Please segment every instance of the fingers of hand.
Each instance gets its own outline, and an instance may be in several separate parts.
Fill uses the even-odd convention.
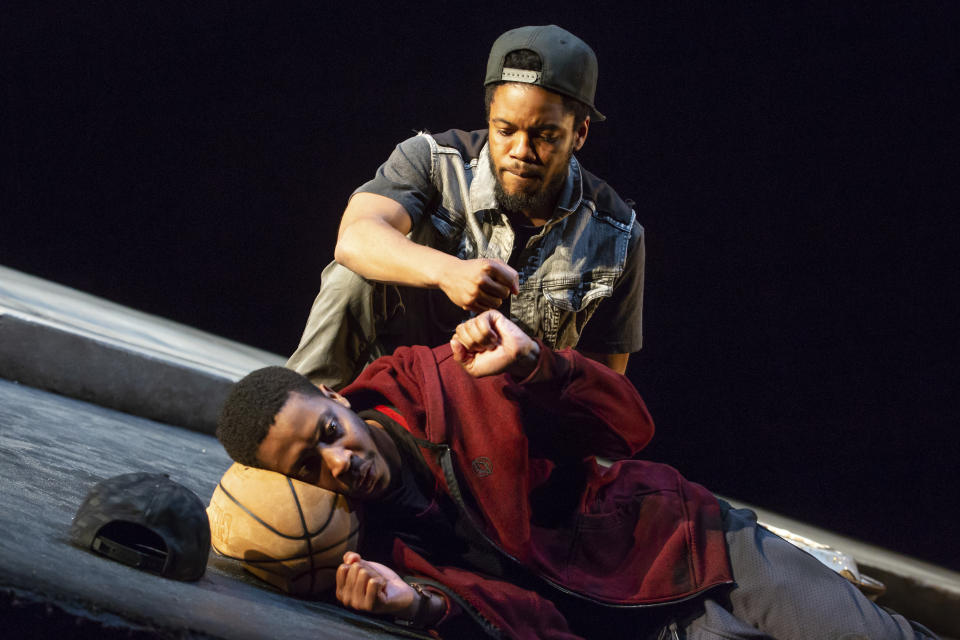
[[[491,309],[497,309],[502,303],[502,298],[489,295],[482,291],[477,291],[469,298],[467,306],[468,310],[478,313]]]
[[[365,591],[363,595],[363,610],[370,611],[374,611],[379,603],[379,597],[386,585],[386,581],[378,575],[370,575],[365,582]]]
[[[535,366],[540,350],[538,343],[510,320],[501,314],[494,318],[495,329],[500,336],[504,346],[504,351],[510,353],[515,362],[519,363],[523,361],[531,367]]]
[[[496,348],[500,343],[500,338],[494,326],[494,316],[502,315],[495,311],[488,311],[459,325],[456,330],[454,338],[468,351],[482,351]]]
[[[486,312],[466,323],[465,329],[472,339],[474,344],[484,349],[494,349],[500,342],[499,336],[494,328],[491,316],[493,312]]]
[[[481,275],[480,279],[472,283],[469,290],[467,303],[471,308],[471,310],[479,313],[488,309],[498,308],[506,297],[510,295],[510,290],[506,287],[493,281],[488,275]]]
[[[470,358],[470,354],[464,345],[459,340],[455,334],[451,339],[450,343],[454,360],[461,363],[467,362]]]
[[[467,330],[466,325],[472,321],[467,321],[457,326],[452,341],[456,341],[460,346],[459,351],[465,359],[466,358],[476,349],[476,344]],[[457,351],[455,348],[455,354]]]
[[[488,274],[484,274],[482,278],[477,281],[478,294],[485,294],[492,298],[503,299],[510,295],[511,291],[510,285],[499,282]]]
[[[338,568],[336,576],[336,598],[345,606],[350,607],[354,607],[356,585],[358,573],[358,565],[354,564],[349,565],[345,564],[341,564]]]
[[[347,575],[349,568],[349,566],[345,564],[341,564],[337,569],[335,577],[336,584],[335,593],[336,599],[342,603],[344,602],[344,592],[346,585]]]
[[[517,293],[519,289],[517,272],[507,265],[497,260],[481,259],[472,262],[479,268],[475,270],[470,278],[471,281],[468,304],[473,311],[481,311],[499,307],[504,299],[512,293]]]
[[[498,260],[488,260],[488,273],[492,279],[508,289],[508,291],[515,294],[519,292],[519,279],[517,271],[508,265]],[[506,297],[504,295],[499,297]]]
[[[336,597],[344,606],[363,611],[374,611],[378,597],[386,583],[385,579],[364,561],[360,560],[351,564],[341,564],[338,568],[336,576]]]
[[[488,344],[495,346],[501,343],[501,337],[497,328],[497,322],[499,318],[504,318],[503,314],[495,310],[491,310],[482,314],[475,319],[479,330]]]
[[[454,302],[463,309],[477,313],[481,313],[486,310],[499,307],[502,303],[502,298],[486,293],[477,286],[470,285],[464,289],[458,294],[459,298],[455,297],[450,297]]]
[[[514,342],[525,344],[533,341],[528,335],[508,318],[502,314],[497,314],[497,316],[491,318],[492,326],[491,330],[495,332],[500,336],[502,340],[509,339]]]

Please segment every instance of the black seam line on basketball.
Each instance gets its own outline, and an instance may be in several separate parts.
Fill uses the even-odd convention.
[[[253,560],[241,557],[229,555],[220,551],[214,546],[214,549],[222,556],[227,558],[244,562],[248,564],[265,564],[283,562],[300,559],[306,557],[306,555],[298,555],[275,559],[263,559]],[[313,552],[314,555],[319,555],[333,548],[349,541],[352,537],[356,536],[359,530],[359,522],[356,527],[343,538],[336,542]]]
[[[330,511],[326,521],[315,531],[311,531],[307,530],[307,533],[301,536],[296,536],[284,534],[265,522],[240,503],[220,482],[219,486],[231,501],[243,510],[258,522],[271,531],[282,537],[292,540],[300,540],[315,536],[322,531],[329,524],[333,517],[334,510]],[[339,498],[343,498],[342,494],[330,491]]]
[[[291,479],[288,476],[286,479],[297,508],[303,530],[306,535],[308,528],[300,501],[295,488]],[[307,549],[310,571],[310,583],[308,593],[313,593],[315,581],[314,571],[314,559],[312,550],[311,537],[305,538]],[[333,508],[330,508],[330,516],[332,518]],[[335,508],[335,499],[333,505]]]
[[[301,540],[306,538],[308,536],[293,536],[285,534],[265,522],[234,497],[223,485],[221,480],[219,484],[220,489],[224,492],[226,496],[252,518],[270,531],[281,537],[292,540]]]

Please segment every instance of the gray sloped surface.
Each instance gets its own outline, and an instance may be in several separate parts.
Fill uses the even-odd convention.
[[[138,311],[0,266],[0,377],[138,415],[208,433],[213,431],[219,407],[231,383],[257,367],[285,362],[280,356],[221,338],[171,321]]]
[[[260,584],[231,561],[212,556],[206,574],[195,584],[168,580],[127,567],[72,546],[68,538],[71,519],[90,486],[102,478],[133,471],[163,472],[193,491],[206,502],[230,460],[213,437],[162,424],[0,380],[0,531],[0,588],[21,590],[95,614],[102,611],[137,625],[197,632],[223,638],[375,638],[405,635],[404,630],[354,615],[335,605],[294,599]]]

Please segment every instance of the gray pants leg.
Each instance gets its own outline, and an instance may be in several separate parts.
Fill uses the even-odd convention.
[[[466,318],[466,313],[451,303],[441,291],[394,286],[367,280],[334,261],[322,271],[321,288],[314,302],[298,348],[285,365],[304,375],[316,384],[325,384],[337,391],[354,380],[366,366],[381,356],[390,354],[398,346],[419,344],[433,347],[449,340],[458,323]]]
[[[325,384],[334,389],[340,389],[354,379],[367,364],[384,354],[384,348],[378,339],[378,328],[402,306],[396,287],[368,281],[336,262],[331,262],[321,274],[321,289],[314,302],[298,348],[285,365],[304,375],[316,384]]]
[[[900,615],[889,613],[866,598],[856,587],[809,555],[758,525],[754,513],[746,509],[732,509],[723,516],[726,536],[736,587],[719,597],[705,599],[680,625],[678,637],[690,640],[775,638],[779,640],[867,640],[929,638],[936,637],[913,625]]]

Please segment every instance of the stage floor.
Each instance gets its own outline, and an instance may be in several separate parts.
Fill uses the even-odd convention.
[[[72,624],[77,633],[89,629],[102,633],[101,625],[150,635],[237,638],[363,638],[412,637],[404,629],[352,614],[337,605],[293,599],[247,575],[235,562],[211,554],[206,574],[195,583],[177,582],[145,573],[72,546],[69,542],[70,520],[93,483],[114,475],[136,471],[161,472],[192,490],[206,502],[230,461],[213,436],[166,425],[0,379],[0,532],[0,592],[8,591],[0,610],[12,607],[29,608],[30,603],[52,604],[45,612],[53,620],[68,615],[82,622]],[[45,625],[41,615],[33,629],[20,629],[26,638]],[[6,610],[0,618],[25,621],[25,616]]]

